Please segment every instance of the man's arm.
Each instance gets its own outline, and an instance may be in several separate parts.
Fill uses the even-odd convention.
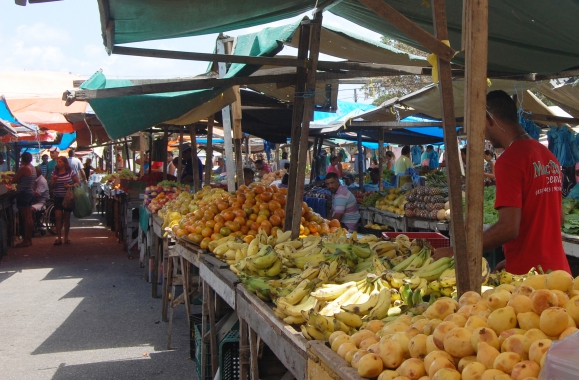
[[[334,213],[332,216],[332,218],[337,220],[341,222],[342,216],[343,218],[344,213],[343,212],[341,213]]]

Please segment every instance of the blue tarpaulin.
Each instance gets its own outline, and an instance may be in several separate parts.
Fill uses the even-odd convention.
[[[553,125],[547,133],[549,150],[554,154],[562,167],[573,167],[577,161],[573,153],[572,144],[575,144],[575,136],[573,132],[567,128],[559,128]]]

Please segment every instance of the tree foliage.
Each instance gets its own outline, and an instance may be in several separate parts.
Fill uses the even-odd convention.
[[[365,98],[374,98],[373,104],[377,106],[389,99],[395,97],[400,97],[416,91],[431,83],[431,77],[427,76],[411,75],[402,75],[398,76],[391,76],[374,78],[371,83],[365,84],[362,88]],[[422,57],[426,57],[427,53],[396,40],[385,37],[381,37],[381,42],[406,53]]]

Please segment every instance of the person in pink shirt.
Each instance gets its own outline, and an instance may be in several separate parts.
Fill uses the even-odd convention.
[[[341,178],[341,171],[338,167],[340,164],[339,156],[335,155],[330,157],[330,164],[327,168],[326,171],[326,175],[330,173],[335,173],[338,177],[338,179]]]

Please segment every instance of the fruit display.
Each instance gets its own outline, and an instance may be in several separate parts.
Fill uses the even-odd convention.
[[[15,173],[11,171],[8,171],[0,173],[0,184],[10,184],[12,179],[12,175],[13,177]]]
[[[373,207],[376,203],[377,200],[381,198],[382,194],[379,192],[367,192],[363,193],[358,191],[354,194],[355,196],[358,204],[360,204],[365,207]]]
[[[374,223],[370,223],[363,226],[366,228],[372,229],[380,231],[385,231],[390,229],[390,227],[385,225],[381,225]]]
[[[406,198],[405,193],[399,188],[392,188],[387,191],[385,196],[377,200],[374,207],[377,209],[397,214],[398,215],[405,215],[405,205],[409,202]]]
[[[421,186],[407,192],[405,196],[408,202],[404,206],[406,216],[411,217],[436,220],[450,220],[450,214],[448,200],[448,188],[431,187],[425,186]]]
[[[449,186],[447,185],[448,181],[446,173],[445,173],[441,171],[432,171],[425,175],[426,179],[425,182],[426,186],[431,187],[436,187],[443,188]]]
[[[274,172],[264,174],[262,178],[261,179],[261,184],[264,186],[269,186],[275,181],[281,180],[286,173],[286,171],[282,169],[283,170],[272,171]]]
[[[393,318],[378,319],[362,322],[357,332],[335,329],[331,334],[327,330],[319,339],[328,339],[332,349],[349,363],[361,377],[383,379],[464,379],[537,379],[546,359],[546,354],[553,341],[560,340],[576,332],[579,321],[579,276],[575,279],[565,271],[554,271],[548,274],[535,274],[527,276],[513,276],[504,272],[498,277],[507,282],[481,293],[467,292],[458,299],[443,296],[430,304],[422,314],[417,316],[403,315]]]
[[[205,187],[194,195],[183,191],[173,200],[168,201],[159,211],[159,216],[165,220],[164,228],[169,226],[177,238],[184,238],[206,250],[209,241],[215,241],[227,236],[231,236],[250,241],[262,228],[267,236],[276,236],[277,231],[283,228],[285,217],[286,189],[273,186],[265,187],[257,182],[248,187],[243,185],[233,194],[218,188]],[[316,213],[303,201],[301,212],[300,236],[327,234],[340,228],[340,223],[336,220],[326,220]]]
[[[484,188],[484,200],[483,213],[484,211],[483,219],[483,223],[486,224],[491,225],[495,224],[498,220],[498,210],[495,209],[496,193],[496,186],[489,186]]]
[[[565,221],[562,227],[562,232],[572,235],[579,235],[579,205],[576,199],[568,198],[564,198],[562,202],[562,208],[564,215]]]
[[[152,213],[156,213],[169,201],[173,200],[183,191],[187,192],[190,190],[190,186],[181,184],[173,181],[163,181],[154,186],[148,186],[145,190],[144,202],[147,207]]]

